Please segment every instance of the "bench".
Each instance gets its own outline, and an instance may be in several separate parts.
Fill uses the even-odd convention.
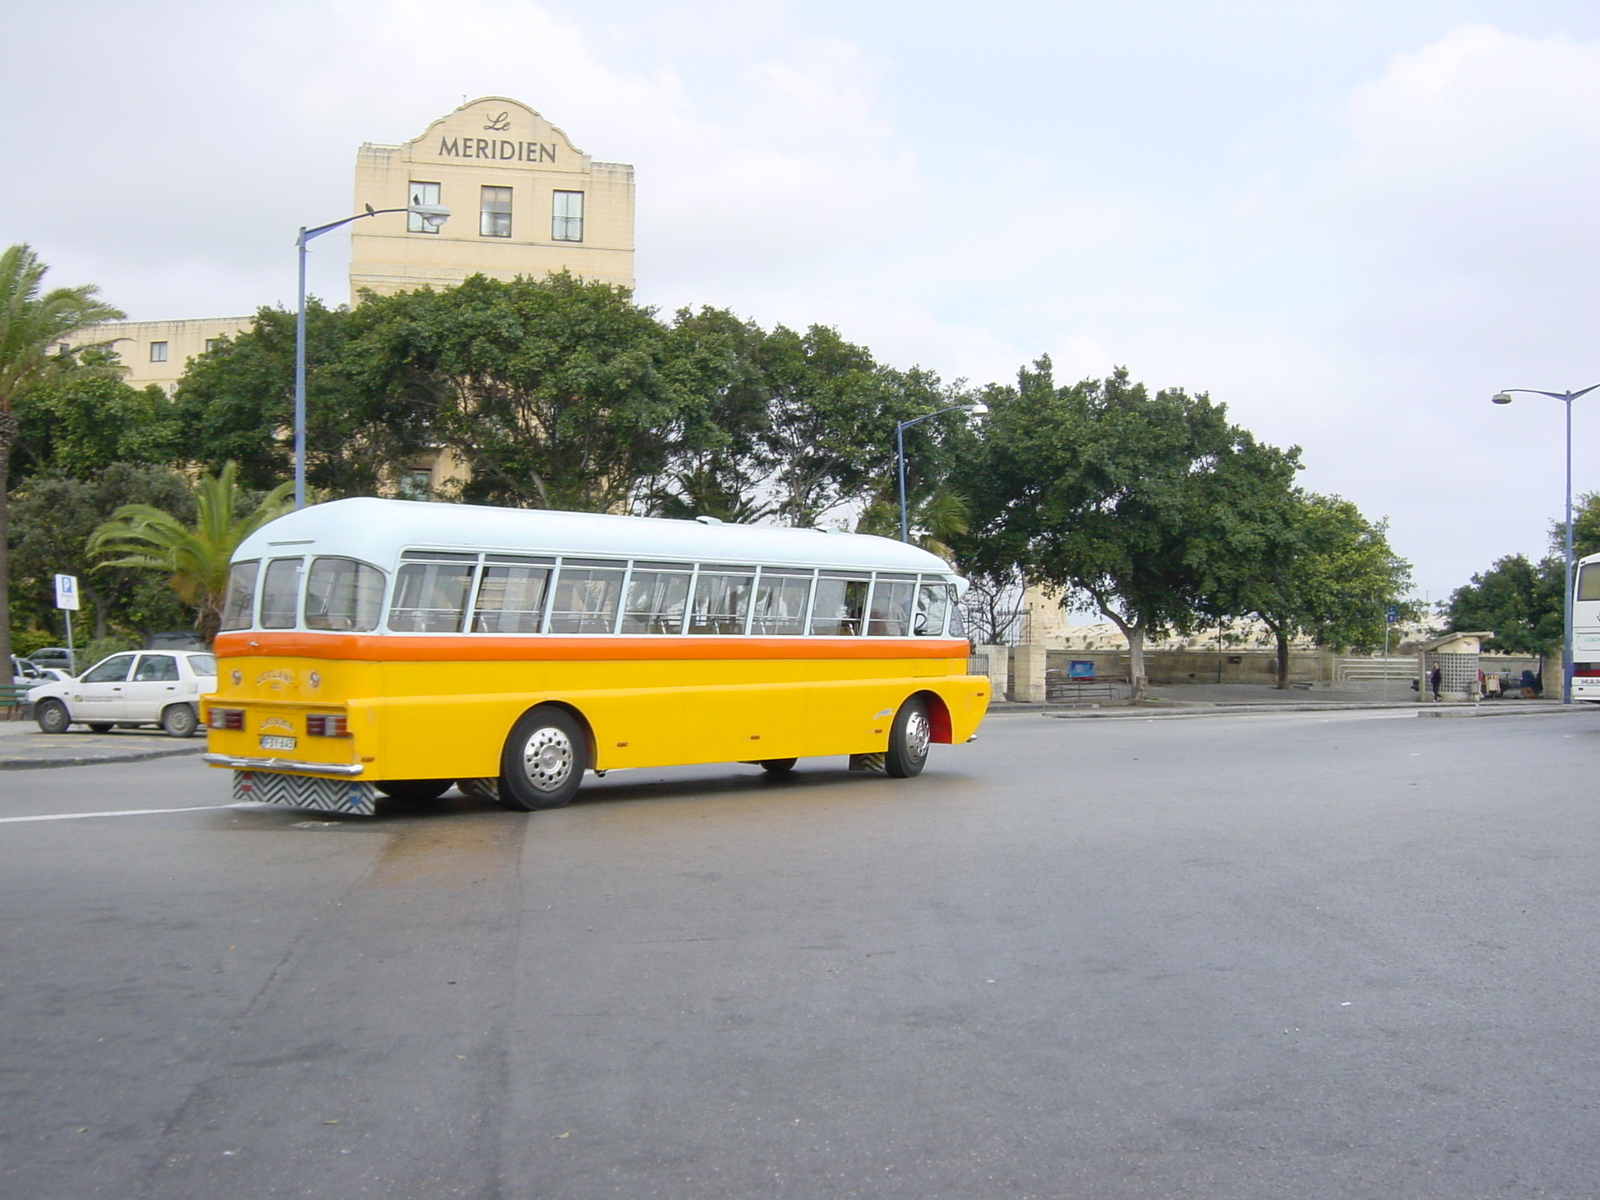
[[[0,684],[0,712],[3,712],[5,719],[25,720],[28,716],[26,699],[28,691],[38,684]]]

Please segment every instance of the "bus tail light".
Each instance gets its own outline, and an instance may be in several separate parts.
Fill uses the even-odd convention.
[[[342,714],[308,714],[306,718],[306,731],[308,736],[319,737],[342,738],[349,736],[346,716]]]
[[[208,724],[210,728],[221,730],[242,730],[244,726],[244,714],[243,710],[212,707],[208,713]]]
[[[1578,677],[1600,677],[1600,663],[1590,662],[1574,662],[1573,667],[1573,676]]]

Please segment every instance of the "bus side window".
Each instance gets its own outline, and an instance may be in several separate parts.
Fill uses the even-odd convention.
[[[697,577],[688,630],[689,634],[710,635],[743,635],[754,578],[754,569],[718,567],[702,567]]]
[[[489,556],[486,561],[474,611],[471,630],[478,633],[537,633],[541,632],[553,560],[521,559],[509,556]]]
[[[870,579],[864,575],[852,575],[824,571],[818,578],[809,631],[814,636],[857,636],[861,634],[870,583]]]
[[[808,570],[763,568],[756,588],[751,634],[767,636],[803,636],[806,631],[806,615],[815,573]]]
[[[362,632],[374,630],[380,620],[385,578],[382,571],[353,559],[335,557],[319,557],[314,559],[308,575],[305,614],[307,629]]]
[[[894,576],[879,574],[876,578],[870,607],[867,634],[871,636],[905,637],[910,634],[911,612],[916,590],[915,576]]]
[[[388,629],[400,632],[433,633],[453,633],[461,631],[475,568],[475,556],[455,555],[452,561],[404,562],[398,574],[388,621]]]
[[[625,572],[624,564],[598,560],[567,559],[562,562],[557,573],[550,623],[550,633],[612,633],[617,620],[622,582]]]
[[[273,559],[267,566],[262,591],[260,623],[263,629],[291,629],[296,625],[302,563],[302,558]]]
[[[224,631],[248,628],[252,624],[260,559],[235,562],[230,569],[219,629]]]
[[[948,584],[938,583],[922,583],[918,591],[917,611],[914,620],[913,631],[916,636],[943,637],[949,603]]]
[[[677,634],[682,632],[687,602],[691,568],[685,565],[634,562],[619,632],[626,634]]]
[[[948,635],[953,638],[965,638],[966,634],[963,614],[958,602],[958,595],[954,586],[947,584],[945,588],[948,597],[949,615],[949,622]]]

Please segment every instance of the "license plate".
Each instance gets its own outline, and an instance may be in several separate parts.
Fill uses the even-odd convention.
[[[262,735],[260,739],[260,745],[262,749],[271,750],[292,750],[296,748],[296,738],[284,736]]]

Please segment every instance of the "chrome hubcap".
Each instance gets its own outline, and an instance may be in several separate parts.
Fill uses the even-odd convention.
[[[931,737],[930,725],[926,714],[920,710],[910,715],[906,725],[906,748],[910,757],[914,760],[923,758],[927,753]]]
[[[539,791],[548,792],[558,790],[567,780],[574,770],[575,756],[572,740],[561,730],[553,727],[543,727],[533,732],[525,745],[522,757],[524,773],[530,784]]]

